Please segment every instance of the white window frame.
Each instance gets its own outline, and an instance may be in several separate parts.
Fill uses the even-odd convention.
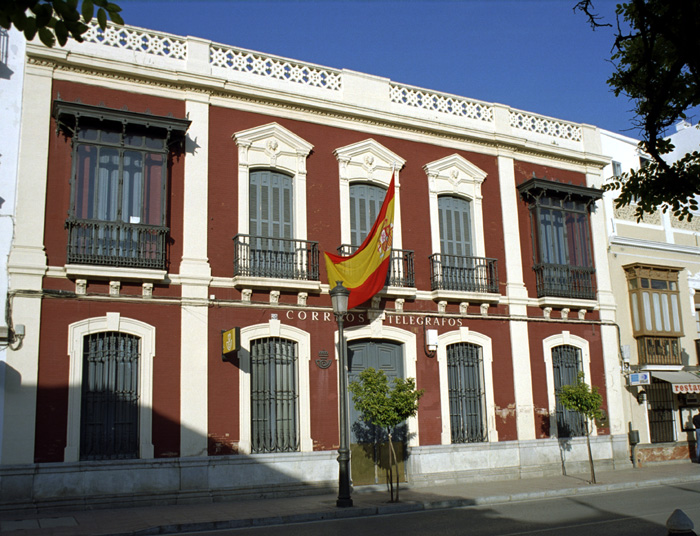
[[[363,141],[336,149],[334,153],[339,165],[340,214],[341,230],[341,244],[351,244],[350,211],[350,182],[362,182],[377,185],[387,189],[389,185],[393,174],[395,174],[393,248],[402,249],[402,235],[399,170],[404,166],[405,160],[374,140],[370,138]]]
[[[575,347],[579,349],[581,353],[581,364],[585,382],[591,385],[590,358],[590,351],[589,342],[585,339],[572,334],[568,331],[563,331],[559,334],[556,334],[546,338],[542,341],[546,373],[548,406],[550,421],[550,437],[558,437],[558,431],[556,413],[556,402],[554,378],[552,355],[552,349],[557,346],[563,345],[567,345]],[[594,421],[591,427],[591,435],[597,435],[597,429]]]
[[[429,190],[429,199],[431,242],[433,254],[441,253],[440,242],[438,196],[443,195],[449,195],[463,198],[470,202],[471,206],[473,255],[477,257],[485,257],[485,247],[481,185],[488,174],[458,154],[454,154],[427,164],[423,168],[427,175]]]
[[[69,384],[67,427],[67,442],[64,452],[64,462],[79,462],[83,366],[83,342],[85,336],[96,333],[110,331],[128,334],[139,337],[141,341],[141,354],[139,358],[139,459],[149,459],[154,457],[154,450],[152,441],[153,365],[155,354],[155,342],[156,328],[140,321],[120,316],[120,313],[110,312],[102,317],[93,317],[70,324],[68,328]]]
[[[251,454],[251,408],[250,347],[251,341],[262,338],[277,337],[294,341],[298,346],[298,421],[301,452],[313,452],[313,444],[311,436],[309,365],[310,361],[310,334],[298,328],[282,324],[279,319],[271,319],[265,324],[258,324],[241,328],[241,348],[238,354],[240,371],[239,376],[239,452],[243,454]]]
[[[298,240],[307,240],[306,187],[306,160],[314,146],[275,122],[235,133],[232,136],[238,148],[238,234],[249,234],[249,173],[256,169],[270,169],[290,175],[292,179],[293,203],[293,237]]]
[[[498,434],[495,419],[495,403],[493,383],[493,354],[491,338],[478,332],[473,331],[464,326],[456,330],[446,332],[438,337],[437,359],[438,363],[441,415],[442,426],[441,431],[441,445],[452,445],[450,418],[448,372],[447,363],[447,346],[460,343],[470,343],[481,347],[482,357],[485,406],[485,413],[488,437],[488,443],[498,442]]]

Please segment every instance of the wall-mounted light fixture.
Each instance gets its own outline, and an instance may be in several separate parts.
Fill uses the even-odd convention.
[[[640,390],[638,393],[637,397],[638,403],[642,404],[646,402],[647,400],[647,394],[645,390]]]
[[[438,347],[438,331],[434,329],[426,329],[424,323],[424,330],[425,352],[426,356],[430,358],[434,358]]]

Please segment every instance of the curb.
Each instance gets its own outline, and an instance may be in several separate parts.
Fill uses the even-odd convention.
[[[161,525],[130,532],[116,533],[112,536],[151,536],[177,533],[260,527],[282,524],[295,524],[308,522],[407,513],[441,509],[461,508],[485,505],[581,495],[586,495],[674,484],[680,484],[700,481],[700,475],[690,475],[681,477],[661,478],[637,482],[625,482],[610,484],[597,484],[586,487],[577,487],[531,492],[525,492],[508,495],[496,495],[484,497],[447,499],[430,501],[410,500],[402,503],[355,507],[350,509],[340,509],[288,515],[218,521]]]

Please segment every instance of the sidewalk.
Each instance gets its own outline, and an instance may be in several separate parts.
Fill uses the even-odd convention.
[[[490,482],[428,486],[401,485],[401,503],[388,503],[388,492],[377,487],[356,489],[353,493],[354,506],[350,508],[336,508],[336,495],[316,495],[271,499],[244,499],[213,503],[92,510],[15,516],[7,512],[0,517],[0,533],[18,536],[149,535],[266,525],[365,516],[443,508],[449,508],[624,490],[634,488],[700,482],[700,466],[686,462],[651,466],[635,469],[596,472],[598,485],[588,484],[589,474]]]

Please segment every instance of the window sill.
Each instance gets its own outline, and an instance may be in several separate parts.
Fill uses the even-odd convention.
[[[537,306],[544,308],[545,307],[549,307],[557,309],[562,308],[568,308],[572,310],[576,310],[585,309],[589,311],[593,310],[597,308],[597,300],[591,299],[570,298],[555,296],[545,296],[539,298],[536,300]]]
[[[124,281],[144,281],[161,282],[165,280],[168,272],[164,270],[156,270],[102,266],[67,264],[65,267],[66,275],[70,277],[90,279],[115,280]]]
[[[321,282],[317,280],[297,280],[273,278],[238,276],[233,277],[233,286],[236,288],[257,288],[274,289],[298,291],[311,291],[320,293],[321,289]]]
[[[494,304],[499,302],[501,295],[494,293],[484,293],[446,290],[435,290],[430,293],[431,299],[435,300],[456,302],[479,303],[487,303]]]

